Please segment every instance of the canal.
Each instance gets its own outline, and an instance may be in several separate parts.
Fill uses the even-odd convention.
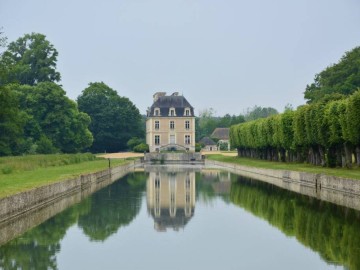
[[[71,203],[75,195],[62,199],[58,206],[54,205],[47,212],[56,213],[56,207],[63,207],[63,210],[40,223],[35,214],[25,222],[30,229],[8,241],[0,246],[0,269],[203,269],[360,269],[360,211],[322,201],[259,181],[216,169],[180,169],[176,167],[164,167],[158,166],[145,171],[132,172],[110,185],[75,203]],[[0,233],[9,233],[16,227],[26,226],[15,221],[4,228],[0,228]]]

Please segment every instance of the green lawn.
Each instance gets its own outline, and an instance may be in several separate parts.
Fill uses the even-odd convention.
[[[20,157],[4,157],[0,158],[0,198],[41,186],[60,181],[76,177],[82,174],[90,173],[100,171],[108,168],[108,159],[98,158],[90,154],[75,154],[73,155],[39,155]],[[118,165],[127,163],[130,160],[116,159],[111,159],[111,167]]]
[[[300,171],[312,173],[321,173],[341,177],[355,179],[360,179],[360,168],[354,168],[350,169],[342,168],[327,168],[301,163],[290,163],[274,162],[254,159],[246,158],[231,157],[227,156],[219,155],[208,155],[207,159],[211,160],[215,160],[225,162],[238,164],[240,165],[268,169],[283,170]]]

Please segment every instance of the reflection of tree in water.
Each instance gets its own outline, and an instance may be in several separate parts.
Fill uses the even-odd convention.
[[[69,227],[76,222],[77,216],[77,209],[74,207],[68,209],[61,213],[55,216],[38,226],[30,230],[21,236],[0,247],[0,269],[57,269],[56,254],[60,249],[60,241],[64,236]]]
[[[90,237],[92,239],[103,240],[120,227],[130,223],[139,211],[141,200],[141,192],[145,189],[146,177],[143,173],[140,174],[136,173],[127,176],[110,186],[94,194],[93,197],[89,197],[59,214],[51,218],[40,225],[28,231],[21,236],[0,247],[0,269],[57,269],[56,253],[61,249],[60,243],[69,227],[75,224],[79,219],[79,224]],[[105,197],[100,198],[99,194]],[[98,222],[93,224],[90,222]]]
[[[133,173],[126,176],[119,181],[97,192],[90,198],[91,210],[85,215],[81,215],[78,222],[79,226],[83,229],[84,233],[92,240],[99,241],[104,241],[111,235],[117,232],[120,227],[128,225],[136,216],[139,212],[141,204],[142,194],[144,191],[146,183],[146,176],[142,173]]]
[[[236,204],[249,211],[255,215],[264,219],[284,232],[287,236],[295,236],[301,243],[319,253],[323,259],[330,263],[342,264],[351,269],[360,269],[360,213],[357,211],[328,203],[303,195],[293,193],[262,182],[248,180],[239,176],[239,181],[232,184],[231,188],[230,197],[231,201]]]

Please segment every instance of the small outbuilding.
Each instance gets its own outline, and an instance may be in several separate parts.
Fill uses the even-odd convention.
[[[211,135],[211,138],[217,139],[219,146],[222,143],[227,143],[228,149],[229,151],[230,149],[230,142],[229,135],[230,129],[228,128],[216,128]]]
[[[218,147],[216,143],[210,138],[209,137],[205,137],[203,138],[198,142],[204,145],[205,146],[201,149],[204,151],[218,151]]]

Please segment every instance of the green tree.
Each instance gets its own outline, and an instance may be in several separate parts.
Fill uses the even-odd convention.
[[[57,84],[50,82],[42,82],[35,86],[24,85],[16,87],[20,97],[20,105],[27,115],[27,119],[25,127],[25,138],[32,138],[34,142],[38,142],[42,145],[53,145],[51,152],[59,151],[69,153],[78,152],[92,145],[93,138],[88,128],[91,120],[88,115],[79,111],[76,103],[68,98],[64,90]]]
[[[309,85],[307,85],[304,94],[304,96],[308,103],[313,103],[325,99],[338,99],[339,94],[347,96],[355,92],[360,86],[360,47],[357,47],[352,50],[348,52],[342,57],[338,63],[330,66],[325,69],[318,74],[315,75],[314,82]]]
[[[145,143],[144,140],[137,137],[134,137],[130,139],[127,143],[128,149],[132,151],[134,148],[136,146],[140,144]]]
[[[255,120],[261,118],[265,118],[272,115],[278,114],[278,111],[275,109],[271,107],[263,107],[255,105],[253,108],[248,108],[246,113],[244,117],[246,121],[250,121]]]
[[[126,150],[129,139],[133,137],[143,137],[142,119],[138,109],[136,107],[128,98],[119,96],[116,91],[112,89],[103,82],[97,82],[95,83],[90,83],[89,85],[78,98],[78,104],[81,111],[86,113],[90,116],[92,121],[90,127],[90,129],[94,137],[94,142],[90,150],[93,152],[115,152],[123,150]]]
[[[33,33],[31,34],[27,34],[8,45],[7,49],[3,54],[1,58],[2,65],[8,66],[9,69],[7,79],[8,82],[17,82],[21,84],[34,85],[41,82],[56,82],[60,81],[60,73],[56,71],[56,64],[58,53],[54,47],[46,38],[46,36],[38,33]]]
[[[15,91],[13,91],[10,85],[5,86],[0,86],[0,156],[8,155],[12,155],[16,150],[21,143],[23,139],[23,129],[25,122],[25,114],[20,110],[18,97]]]
[[[348,126],[348,134],[349,140],[352,144],[352,145],[356,146],[356,156],[357,165],[360,166],[360,89],[354,93],[349,99],[349,100],[346,113]]]

